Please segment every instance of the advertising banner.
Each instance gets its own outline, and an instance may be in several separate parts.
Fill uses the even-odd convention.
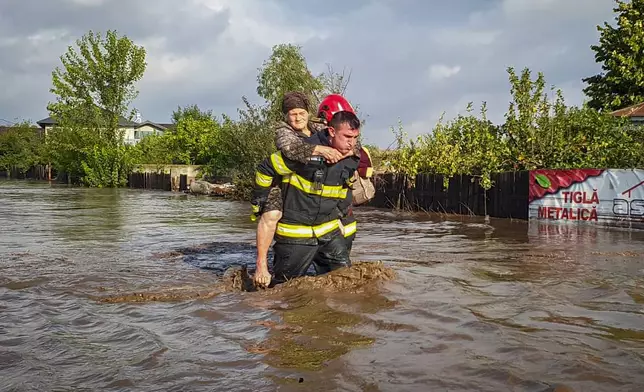
[[[644,170],[638,169],[577,169],[565,170],[542,169],[530,171],[529,198],[529,219],[576,223],[589,223],[610,226],[644,229]]]

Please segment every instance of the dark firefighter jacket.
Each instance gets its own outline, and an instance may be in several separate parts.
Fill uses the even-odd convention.
[[[359,158],[354,156],[346,158],[336,164],[328,165],[322,157],[313,156],[307,164],[296,162],[284,157],[280,152],[276,152],[259,165],[256,172],[255,187],[251,203],[255,215],[261,214],[261,208],[271,187],[281,182],[282,186],[283,207],[282,218],[278,224],[275,238],[304,239],[313,239],[340,229],[342,219],[351,204],[350,186],[359,163]],[[318,132],[307,139],[308,143],[329,146],[329,141],[326,132]]]

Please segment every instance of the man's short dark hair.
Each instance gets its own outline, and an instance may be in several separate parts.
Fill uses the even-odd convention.
[[[349,125],[350,129],[360,129],[361,123],[357,116],[354,113],[346,111],[341,111],[336,113],[335,113],[327,125],[336,129],[341,125],[345,123]]]

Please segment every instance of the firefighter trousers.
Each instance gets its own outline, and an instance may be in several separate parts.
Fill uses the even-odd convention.
[[[312,263],[317,274],[324,274],[342,267],[347,267],[351,265],[346,239],[339,230],[336,230],[317,239],[307,239],[306,241],[288,240],[276,238],[276,242],[273,247],[274,256],[273,267],[274,278],[272,282],[276,284],[282,283],[290,279],[305,275]]]

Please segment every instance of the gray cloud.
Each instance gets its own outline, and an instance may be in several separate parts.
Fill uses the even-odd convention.
[[[613,18],[611,0],[454,0],[447,2],[412,0],[330,0],[319,6],[296,0],[236,0],[144,1],[85,0],[15,1],[0,0],[0,80],[5,92],[0,98],[0,118],[37,120],[46,116],[46,104],[50,99],[51,73],[68,46],[88,30],[101,31],[116,29],[147,49],[148,70],[139,85],[140,94],[134,105],[142,111],[144,118],[166,122],[176,107],[195,103],[214,112],[234,115],[244,94],[256,103],[261,101],[255,94],[257,69],[268,56],[273,45],[286,42],[300,44],[313,72],[324,72],[328,62],[337,70],[352,69],[352,78],[347,94],[367,118],[366,141],[385,146],[393,139],[388,128],[401,119],[411,135],[429,131],[444,110],[449,118],[464,110],[468,101],[487,101],[491,120],[500,121],[510,99],[506,67],[513,66],[519,71],[524,67],[544,72],[548,82],[564,89],[567,100],[574,105],[583,102],[581,79],[599,70],[589,46],[597,42],[596,25]]]

